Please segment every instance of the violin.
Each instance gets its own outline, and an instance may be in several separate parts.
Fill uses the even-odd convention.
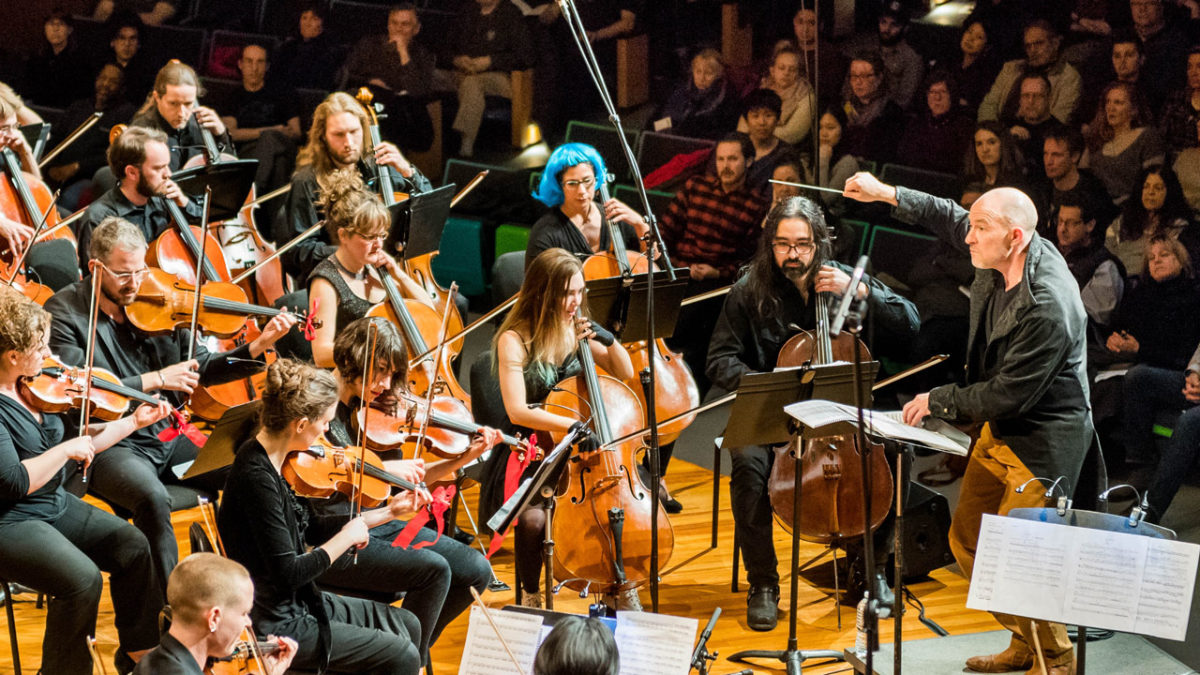
[[[244,629],[230,654],[226,656],[217,658],[210,658],[209,664],[203,672],[207,675],[266,675],[266,670],[261,661],[262,657],[272,655],[279,651],[280,647],[278,643],[254,640],[248,629]]]
[[[855,434],[806,439],[800,463],[801,496],[799,533],[805,540],[828,544],[847,538],[862,536],[868,526],[873,529],[880,525],[889,512],[892,501],[892,474],[881,444],[871,442],[871,459],[872,511],[868,519],[863,512],[864,477],[860,452]],[[828,321],[828,299],[824,293],[817,296],[816,329],[813,333],[805,331],[794,336],[783,346],[777,359],[777,367],[799,366],[808,361],[816,365],[830,364],[836,360],[850,361],[854,360],[854,336],[844,331],[834,339],[830,336]],[[795,438],[790,444],[778,448],[768,483],[770,503],[777,519],[790,531],[793,526],[795,474],[795,453],[800,451]],[[865,346],[859,345],[865,359],[872,359]]]
[[[322,437],[318,443],[302,451],[296,451],[289,454],[282,467],[282,475],[299,496],[311,498],[328,498],[337,493],[345,495],[360,508],[364,506],[378,506],[387,501],[393,486],[408,490],[419,490],[420,486],[385,471],[382,459],[372,451],[361,447],[335,447]]]
[[[105,369],[92,367],[91,388],[87,387],[86,368],[67,366],[54,355],[44,360],[41,372],[33,378],[22,379],[19,385],[26,393],[31,404],[41,412],[58,414],[83,405],[84,392],[88,391],[89,415],[105,421],[113,421],[123,417],[132,401],[158,406],[159,399],[136,389],[125,386],[115,374]]]
[[[555,570],[568,580],[567,585],[577,590],[588,584],[598,592],[615,594],[639,586],[649,580],[651,552],[651,499],[636,469],[635,456],[642,443],[636,438],[608,450],[590,453],[571,463],[560,479],[553,520]],[[580,420],[590,419],[591,425],[603,444],[610,444],[616,434],[624,435],[643,426],[643,410],[636,395],[622,382],[597,370],[587,340],[579,340],[578,354],[583,367],[581,374],[559,382],[543,404],[549,408],[574,410]],[[673,529],[660,503],[658,517],[658,556],[665,564],[673,549]]]
[[[178,327],[190,325],[195,301],[195,286],[177,278],[162,269],[150,267],[133,302],[125,308],[127,318],[140,330],[151,335],[169,334]],[[201,285],[202,302],[197,324],[205,333],[226,339],[240,332],[250,316],[274,318],[284,310],[247,303],[242,288],[229,282],[211,281]]]
[[[677,418],[672,423],[659,428],[659,445],[669,444],[677,440],[682,431],[694,421],[695,414],[679,417],[680,413],[696,408],[700,403],[699,390],[690,368],[682,357],[668,348],[662,337],[656,338],[653,351],[646,340],[623,342],[631,359],[635,375],[624,381],[636,395],[644,409],[648,406],[639,375],[653,357],[655,368],[655,413],[658,420]],[[650,261],[645,254],[628,251],[617,223],[602,217],[603,225],[607,229],[612,249],[588,257],[584,263],[584,280],[615,277],[629,278],[650,271]],[[600,180],[598,189],[603,204],[610,200],[606,180]]]
[[[475,423],[467,406],[453,397],[435,396],[429,413],[424,401],[407,395],[402,397],[399,407],[402,414],[389,414],[389,411],[376,408],[368,415],[360,408],[356,420],[361,427],[364,417],[367,421],[365,430],[366,446],[374,450],[383,451],[412,447],[418,442],[422,425],[425,426],[424,441],[411,457],[427,452],[444,459],[452,459],[462,456],[469,448],[472,435],[481,433],[484,427]],[[502,434],[502,442],[516,449],[527,448],[528,442],[512,435]]]

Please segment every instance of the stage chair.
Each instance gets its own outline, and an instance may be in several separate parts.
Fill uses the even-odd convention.
[[[8,630],[10,641],[10,648],[14,666],[14,671],[15,675],[21,675],[20,656],[13,606],[13,585],[6,579],[0,576],[0,590],[5,594],[3,598],[8,626]]]

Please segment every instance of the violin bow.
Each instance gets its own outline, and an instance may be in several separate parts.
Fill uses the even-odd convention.
[[[94,636],[88,635],[86,641],[88,650],[93,662],[93,674],[98,668],[100,675],[108,675],[103,661],[100,656],[97,646],[97,642]]]
[[[422,419],[420,425],[415,453],[423,446],[428,427],[429,419],[432,414],[432,407],[437,383],[440,378],[440,370],[439,365],[443,356],[450,312],[445,310],[442,314],[442,320],[438,336],[439,342],[435,349],[434,368],[434,379],[431,383],[426,394],[425,409],[426,413]],[[447,294],[447,308],[452,308],[458,288],[456,282],[452,282]]]
[[[104,112],[96,111],[84,121],[38,162],[39,169],[44,169],[52,160],[92,127],[104,116]]]
[[[226,557],[225,549],[218,530],[215,525],[215,513],[213,504],[205,496],[199,496],[197,499],[203,522],[204,527],[208,535],[210,542],[216,547],[217,551],[222,557]]]
[[[506,310],[517,302],[520,296],[519,291],[503,303],[491,310],[450,337],[445,339],[444,342],[453,343],[464,337]],[[409,364],[410,368],[422,362],[440,348],[441,342],[439,345],[428,349],[410,360]]]
[[[368,334],[366,358],[366,367],[360,390],[360,403],[363,407],[363,421],[359,431],[359,447],[363,449],[362,466],[357,467],[358,471],[355,488],[351,497],[352,507],[351,520],[360,516],[362,509],[362,487],[365,471],[366,430],[368,426],[368,418],[370,407],[367,396],[373,375],[375,360],[375,348],[378,329],[373,319],[368,325]],[[357,556],[358,550],[356,546],[353,553],[353,564],[357,564]]]
[[[489,170],[483,170],[478,173],[457,193],[453,196],[450,205],[451,210],[474,189],[488,174]]]
[[[195,297],[190,325],[190,331],[187,361],[191,361],[195,354],[196,346],[199,339],[197,333],[198,319],[202,304],[202,289],[204,281],[204,262],[206,258],[204,247],[208,237],[210,209],[211,203],[211,186],[206,186],[204,201],[204,208],[201,220],[200,250],[197,256],[196,271]]]
[[[90,414],[89,408],[92,385],[92,377],[98,321],[100,289],[102,274],[107,268],[98,260],[94,260],[97,272],[93,273],[89,314],[88,333],[85,351],[85,382],[79,422],[80,435],[88,435]],[[88,462],[80,462],[81,482],[87,483]]]
[[[231,283],[237,284],[254,274],[259,268],[267,264],[305,239],[315,234],[324,227],[324,221],[320,221],[281,246],[251,267],[247,268],[239,275],[231,279]]]
[[[33,246],[46,232],[43,231],[49,215],[56,206],[56,205],[62,190],[56,190],[46,210],[42,213],[31,237],[29,242],[15,259],[10,271],[9,276],[5,283],[11,286],[15,279],[16,275],[27,257]]]

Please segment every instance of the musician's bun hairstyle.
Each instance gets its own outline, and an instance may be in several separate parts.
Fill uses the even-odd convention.
[[[325,228],[334,242],[340,242],[341,230],[366,237],[378,236],[387,232],[391,224],[390,213],[377,194],[367,189],[356,169],[352,168],[333,172],[323,181],[317,206],[325,217]]]
[[[0,323],[0,356],[12,350],[24,354],[39,344],[50,325],[50,314],[39,305],[11,287],[0,283],[0,317],[5,317]]]
[[[268,367],[266,384],[263,392],[259,420],[262,427],[269,432],[280,432],[294,421],[304,418],[314,421],[324,414],[338,399],[338,388],[336,380],[330,372],[300,361],[281,358]]]

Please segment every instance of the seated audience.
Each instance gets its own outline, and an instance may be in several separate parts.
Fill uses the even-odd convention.
[[[724,61],[718,50],[709,48],[701,51],[692,58],[690,75],[686,84],[679,85],[671,95],[664,107],[655,115],[647,130],[665,132],[677,135],[715,140],[725,133],[734,123],[738,109],[737,95],[726,78]]]
[[[1025,164],[1025,170],[1028,176],[1039,176],[1044,172],[1043,161],[1043,139],[1047,130],[1062,123],[1050,115],[1049,103],[1050,83],[1043,74],[1032,72],[1024,75],[1019,81],[1018,88],[1020,98],[1015,117],[1003,120],[1009,127],[1009,133],[1017,143],[1017,147]]]
[[[156,70],[140,47],[140,35],[143,24],[135,15],[127,13],[116,13],[108,23],[110,39],[107,60],[121,68],[124,74],[126,95],[133,104],[140,105],[154,83]]]
[[[956,60],[948,63],[950,75],[957,95],[957,104],[965,113],[975,116],[982,101],[990,89],[1001,68],[1002,64],[985,25],[981,21],[975,20],[964,24],[959,44],[961,56]]]
[[[1140,192],[1126,201],[1120,217],[1115,220],[1108,229],[1105,246],[1121,260],[1130,275],[1142,274],[1146,248],[1152,238],[1162,236],[1182,239],[1189,252],[1197,250],[1197,234],[1190,231],[1189,211],[1177,179],[1171,169],[1155,166],[1144,170],[1138,175]]]
[[[1104,246],[1103,229],[1098,229],[1095,204],[1084,200],[1066,199],[1057,208],[1056,246],[1066,261],[1069,269],[1078,283],[1085,310],[1088,316],[1088,343],[1090,353],[1103,344],[1103,340],[1111,331],[1110,324],[1124,293],[1125,266]]]
[[[1173,165],[1174,170],[1180,182],[1186,200],[1195,216],[1200,216],[1200,146],[1193,145],[1180,151]],[[1195,125],[1195,136],[1200,139],[1200,118],[1197,118]]]
[[[294,95],[290,95],[272,79],[267,78],[269,66],[267,49],[257,44],[248,44],[243,49],[237,65],[242,77],[242,85],[225,104],[224,114],[221,118],[242,159],[255,159],[259,162],[254,183],[260,195],[286,184],[294,167],[297,145],[302,136],[298,107]]]
[[[64,108],[74,101],[87,95],[93,66],[73,38],[73,22],[70,13],[61,8],[55,8],[46,17],[43,24],[43,33],[45,40],[38,52],[27,61],[24,95],[29,101],[37,105],[54,108]]]
[[[851,61],[843,107],[848,121],[843,128],[843,140],[846,144],[848,153],[860,158],[882,163],[891,161],[904,126],[903,112],[899,106],[887,96],[888,83],[882,61],[875,54],[861,54]]]
[[[1115,82],[1106,87],[1102,95],[1103,106],[1098,110],[1085,135],[1087,146],[1081,165],[1089,169],[1103,181],[1114,204],[1121,206],[1137,187],[1136,177],[1140,171],[1152,165],[1163,163],[1164,149],[1158,130],[1149,125],[1150,117],[1135,89],[1127,83]]]
[[[810,6],[802,3],[800,9],[794,14],[792,23],[794,36],[794,40],[783,40],[776,44],[775,51],[779,50],[782,45],[791,45],[797,49],[801,57],[801,76],[814,87],[819,106],[824,107],[840,100],[843,85],[849,64],[848,60],[837,47],[822,39],[818,34],[816,13]]]
[[[1164,100],[1167,92],[1181,88],[1184,83],[1181,65],[1188,50],[1188,40],[1184,27],[1187,23],[1171,13],[1175,8],[1174,3],[1170,6],[1163,0],[1130,0],[1129,5],[1133,26],[1143,45],[1145,60],[1142,66],[1142,80],[1151,96],[1156,100]]]
[[[770,89],[760,89],[750,93],[744,101],[743,108],[745,112],[742,118],[746,132],[754,147],[755,155],[747,174],[746,181],[748,186],[761,192],[768,192],[768,181],[771,177],[775,167],[785,154],[789,152],[793,145],[782,140],[776,135],[779,125],[782,103],[778,95]]]
[[[1111,322],[1112,331],[1105,344],[1112,361],[1134,362],[1161,368],[1182,369],[1187,364],[1196,344],[1200,343],[1200,323],[1194,320],[1200,311],[1200,292],[1195,285],[1193,270],[1187,250],[1175,237],[1159,236],[1151,239],[1146,251],[1139,281],[1126,292]]]
[[[973,139],[973,148],[966,152],[966,164],[964,176],[966,184],[961,201],[962,205],[967,208],[981,195],[988,190],[996,187],[1009,186],[1015,187],[1023,185],[1025,179],[1020,154],[1007,130],[999,122],[990,121],[977,123]]]
[[[760,83],[760,87],[775,92],[781,100],[781,111],[774,134],[782,141],[794,145],[801,143],[811,131],[813,113],[815,109],[815,99],[809,83],[800,76],[800,54],[793,49],[783,48],[775,53],[771,67]],[[744,133],[748,132],[747,120],[744,115],[738,122],[737,131]]]
[[[338,70],[341,65],[341,50],[324,30],[329,11],[327,5],[319,0],[310,0],[302,5],[296,33],[288,38],[280,47],[275,58],[275,72],[280,84],[288,89],[305,88],[328,91],[334,88]]]
[[[1196,125],[1200,120],[1200,46],[1195,46],[1186,56],[1186,86],[1172,91],[1158,118],[1158,126],[1169,152],[1177,153],[1186,148],[1200,145],[1195,132]]]
[[[909,22],[908,11],[901,0],[886,0],[880,9],[877,22],[877,33],[866,38],[852,41],[849,47],[849,53],[872,52],[878,54],[883,62],[888,83],[887,97],[903,109],[908,109],[924,77],[924,60],[905,40]]]
[[[1089,204],[1089,210],[1096,216],[1098,232],[1106,232],[1117,211],[1113,205],[1104,184],[1088,170],[1078,168],[1085,148],[1083,138],[1079,131],[1065,125],[1059,124],[1045,131],[1042,147],[1042,161],[1045,180],[1031,180],[1031,194],[1039,208],[1039,233],[1054,240],[1057,233],[1057,208],[1068,201]]]
[[[1023,32],[1024,38],[1025,58],[1006,62],[979,107],[977,119],[981,121],[1001,119],[1011,116],[1018,105],[1019,91],[1016,86],[1021,76],[1027,72],[1036,71],[1045,74],[1051,85],[1050,108],[1052,116],[1065,123],[1070,121],[1080,96],[1081,80],[1079,72],[1060,55],[1061,37],[1050,23],[1039,19],[1030,23]]]
[[[911,113],[898,147],[897,158],[907,166],[955,174],[961,174],[965,152],[970,142],[974,126],[972,118],[963,113],[959,107],[950,76],[942,72],[936,72],[926,80],[924,101],[917,112]]]

